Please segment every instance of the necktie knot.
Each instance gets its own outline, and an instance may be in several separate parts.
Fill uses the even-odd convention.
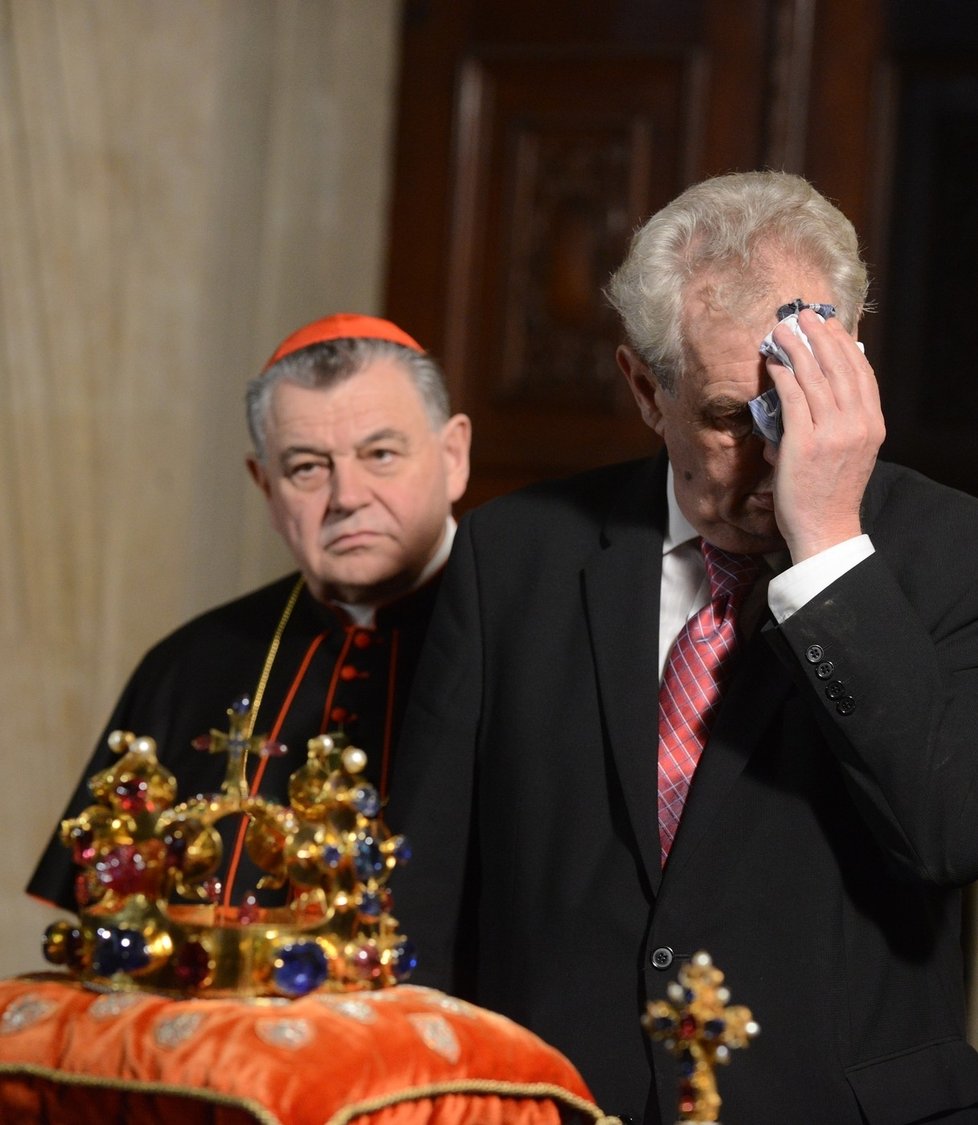
[[[735,605],[739,603],[757,579],[761,565],[761,556],[731,553],[723,550],[705,540],[701,540],[701,549],[705,560],[707,573],[710,585],[710,596],[712,601],[723,599]]]

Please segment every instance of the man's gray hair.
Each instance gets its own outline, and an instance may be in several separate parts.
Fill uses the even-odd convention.
[[[843,214],[802,177],[782,172],[763,171],[727,174],[695,184],[654,215],[634,234],[626,260],[611,278],[605,294],[620,315],[628,342],[666,390],[675,394],[685,355],[684,302],[690,282],[708,275],[717,285],[712,297],[734,316],[745,316],[773,297],[766,283],[768,264],[789,259],[819,272],[829,284],[840,320],[850,332],[856,327],[866,304],[868,277],[853,226]],[[790,294],[790,298],[816,299],[804,294]]]
[[[308,388],[330,388],[348,379],[376,361],[388,359],[398,363],[411,378],[420,394],[432,428],[439,429],[450,418],[450,403],[444,375],[440,367],[431,357],[390,341],[377,339],[346,338],[311,345],[285,356],[262,374],[249,382],[246,393],[247,420],[256,458],[264,463],[266,426],[273,389],[283,380]]]

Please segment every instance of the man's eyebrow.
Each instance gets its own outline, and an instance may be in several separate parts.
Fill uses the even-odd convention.
[[[358,448],[370,445],[380,441],[398,441],[405,444],[409,443],[409,437],[405,432],[392,427],[385,427],[371,433],[358,441],[356,444]]]
[[[410,441],[406,433],[394,427],[385,427],[372,432],[361,439],[356,443],[356,447],[361,448],[382,441],[399,441],[406,444]],[[331,451],[319,446],[311,444],[295,444],[284,448],[280,454],[280,458],[283,462],[295,456],[309,455],[328,458],[333,455]]]
[[[280,459],[283,463],[294,456],[301,455],[311,455],[323,457],[329,457],[330,453],[320,447],[312,445],[294,445],[284,448],[280,453]]]
[[[727,395],[723,395],[706,401],[705,406],[710,412],[717,413],[736,413],[747,407],[747,400],[737,399]]]

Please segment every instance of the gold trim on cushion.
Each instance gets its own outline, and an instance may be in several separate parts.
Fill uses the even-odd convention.
[[[418,985],[346,995],[316,992],[294,1001],[219,999],[176,1000],[146,992],[121,994],[126,1001],[109,1001],[110,994],[49,975],[0,981],[0,1025],[9,1012],[10,1033],[0,1037],[0,1104],[0,1120],[15,1120],[25,1100],[78,1104],[132,1098],[194,1093],[197,1102],[182,1101],[166,1118],[180,1122],[180,1106],[220,1118],[221,1109],[205,1110],[206,1102],[257,1125],[317,1125],[361,1118],[363,1125],[424,1125],[434,1114],[443,1125],[484,1125],[488,1121],[509,1125],[610,1124],[612,1120],[595,1108],[581,1077],[567,1058],[512,1020]],[[103,1120],[94,1111],[87,1117],[76,1114],[73,1120]],[[58,1073],[58,1085],[40,1077]],[[443,1030],[431,1038],[433,1022]]]
[[[534,1083],[522,1084],[490,1079],[466,1079],[431,1084],[412,1088],[366,1100],[343,1108],[327,1120],[326,1125],[349,1125],[357,1119],[406,1103],[455,1095],[487,1097],[492,1096],[512,1100],[517,1099],[553,1102],[558,1107],[563,1105],[589,1118],[597,1125],[622,1125],[619,1118],[606,1115],[592,1103],[565,1089],[549,1083]]]
[[[69,1088],[75,1086],[91,1089],[103,1089],[131,1093],[183,1098],[224,1107],[240,1109],[249,1114],[261,1125],[285,1125],[280,1118],[254,1100],[202,1087],[197,1088],[139,1080],[128,1080],[104,1076],[70,1073],[35,1064],[0,1063],[0,1076],[23,1077],[50,1082],[58,1086]]]

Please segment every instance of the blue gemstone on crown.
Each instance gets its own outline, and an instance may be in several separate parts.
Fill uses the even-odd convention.
[[[398,981],[406,980],[417,967],[418,959],[414,944],[409,939],[403,939],[393,948],[393,964],[395,976]]]
[[[148,966],[150,959],[146,942],[141,931],[100,927],[97,931],[92,957],[93,968],[99,975],[110,976],[118,972],[133,972]]]
[[[321,947],[314,941],[286,945],[279,949],[273,971],[273,980],[276,987],[282,994],[291,997],[303,996],[325,983],[328,978],[328,964],[326,956]]]
[[[372,785],[365,784],[356,788],[353,793],[351,802],[355,808],[365,816],[371,818],[376,817],[380,811],[381,802],[378,792]]]
[[[354,863],[357,877],[364,882],[381,874],[385,866],[383,855],[375,839],[368,835],[362,835],[357,839]]]
[[[358,909],[361,918],[367,921],[373,921],[378,920],[382,912],[382,907],[380,897],[376,893],[370,892],[364,892],[361,897]]]

